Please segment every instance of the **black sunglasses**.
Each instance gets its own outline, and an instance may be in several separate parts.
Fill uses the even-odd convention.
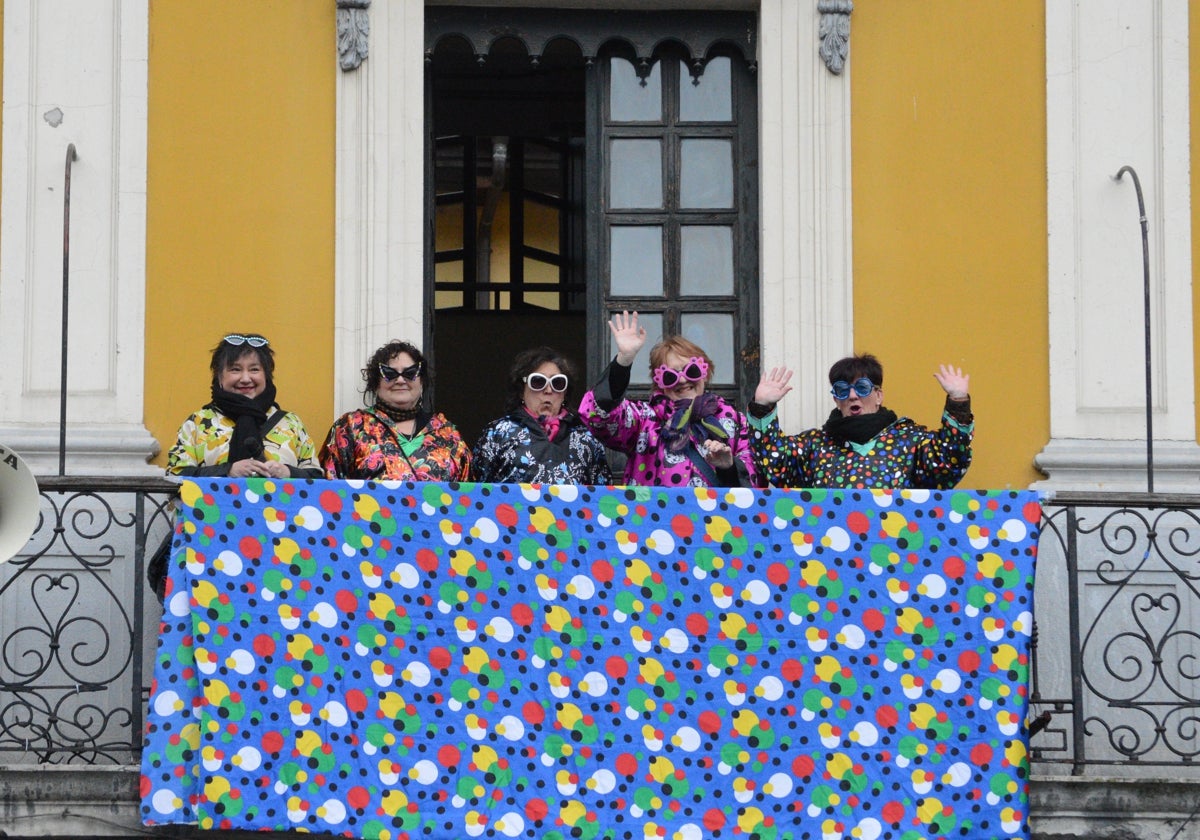
[[[419,377],[422,367],[422,363],[417,363],[400,370],[398,370],[386,364],[378,364],[379,372],[384,381],[392,382],[399,378],[403,378],[410,382],[415,380]]]

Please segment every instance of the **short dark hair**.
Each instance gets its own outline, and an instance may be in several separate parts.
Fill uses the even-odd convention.
[[[521,406],[524,401],[525,377],[546,363],[552,363],[564,374],[568,377],[568,388],[564,395],[564,405],[571,401],[577,389],[576,370],[571,361],[555,348],[548,346],[539,346],[522,351],[515,356],[510,370],[506,398],[505,411],[510,412]]]
[[[247,342],[233,344],[224,338],[213,348],[210,364],[213,385],[219,388],[219,376],[234,363],[246,356],[255,356],[263,369],[267,384],[273,384],[273,373],[275,364],[273,351],[266,339],[258,333],[228,333],[227,336],[240,336],[251,339],[263,339],[261,346],[254,346]]]
[[[883,387],[883,367],[877,358],[870,354],[862,354],[843,358],[834,363],[829,372],[829,380],[830,384],[840,381],[852,383],[861,378],[866,377],[877,387]]]
[[[422,400],[430,387],[432,377],[429,368],[421,351],[410,342],[401,340],[391,340],[374,352],[361,372],[365,385],[364,397],[368,394],[376,394],[382,379],[379,366],[386,363],[400,353],[407,353],[420,368],[419,378],[422,384]]]

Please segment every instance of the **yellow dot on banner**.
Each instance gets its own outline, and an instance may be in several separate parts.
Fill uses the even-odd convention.
[[[647,547],[652,549],[655,548],[656,544],[655,540],[651,537],[646,539],[645,543]]]

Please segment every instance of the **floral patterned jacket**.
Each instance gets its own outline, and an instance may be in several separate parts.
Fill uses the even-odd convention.
[[[773,486],[782,487],[951,489],[961,481],[971,463],[974,424],[969,405],[954,405],[948,401],[939,430],[931,430],[906,417],[900,417],[864,444],[839,441],[819,427],[791,436],[782,435],[775,410],[761,418],[749,417],[754,453],[760,472]]]
[[[469,476],[471,453],[455,426],[441,414],[419,415],[416,422],[417,431],[411,439],[396,431],[394,422],[383,414],[359,408],[342,416],[331,427],[318,459],[328,479],[349,479],[421,481],[467,481]]]
[[[229,450],[236,422],[211,404],[191,415],[180,427],[176,442],[169,451],[167,472],[174,475],[203,476],[223,476],[229,473]],[[299,417],[293,413],[287,412],[263,436],[264,459],[278,461],[288,465],[293,476],[322,478],[323,474],[315,458],[315,446]]]
[[[474,480],[497,483],[521,483],[607,485],[612,482],[605,448],[583,424],[577,414],[567,412],[555,440],[551,441],[540,423],[521,407],[506,416],[493,421],[485,427],[473,450],[472,473]]]

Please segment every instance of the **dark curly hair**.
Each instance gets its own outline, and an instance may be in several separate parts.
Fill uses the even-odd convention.
[[[213,348],[210,364],[213,386],[218,387],[220,375],[234,363],[246,356],[253,356],[257,358],[264,372],[266,381],[268,385],[273,383],[273,373],[275,364],[273,351],[264,337],[257,333],[229,333]],[[262,346],[256,347],[248,343],[232,343],[226,338],[238,336],[249,339],[262,339]]]
[[[577,386],[576,369],[569,359],[556,349],[548,346],[541,346],[521,351],[514,359],[509,375],[506,397],[505,412],[511,412],[524,404],[525,377],[546,363],[552,363],[564,374],[568,377],[568,388],[564,395],[564,406],[573,401]]]
[[[883,387],[883,369],[881,364],[875,356],[868,354],[862,354],[841,359],[834,363],[829,372],[829,379],[830,385],[840,380],[851,383],[866,376],[876,387]]]
[[[372,400],[367,405],[373,405],[382,378],[379,369],[379,365],[386,364],[395,356],[401,353],[407,353],[420,367],[419,378],[422,384],[422,401],[430,388],[432,376],[423,354],[415,345],[403,340],[392,340],[379,348],[374,352],[361,372],[365,384],[364,401],[369,394]]]

